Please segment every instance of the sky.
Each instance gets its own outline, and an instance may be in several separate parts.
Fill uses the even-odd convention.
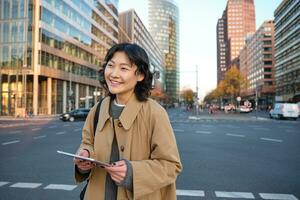
[[[196,69],[198,66],[198,89],[200,99],[202,99],[206,94],[217,86],[217,60],[216,37],[216,29],[217,21],[221,16],[226,6],[227,0],[176,0],[179,10],[179,27],[180,33],[179,37],[180,71],[180,89],[190,88],[196,91]],[[283,0],[255,0],[256,28],[257,29],[262,25],[263,21],[274,19],[274,11]],[[119,11],[121,12],[130,9],[134,9],[145,25],[148,29],[148,0],[119,0]]]

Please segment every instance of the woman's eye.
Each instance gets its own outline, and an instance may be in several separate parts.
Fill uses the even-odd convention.
[[[107,64],[107,68],[108,66],[110,68],[114,66],[111,64]]]
[[[125,67],[121,67],[121,70],[126,71],[129,69]]]

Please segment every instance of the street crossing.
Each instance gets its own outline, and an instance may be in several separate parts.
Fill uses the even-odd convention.
[[[214,191],[213,196],[218,199],[218,198],[239,199],[255,199],[278,200],[298,200],[298,199],[295,195],[291,194],[271,193],[265,193],[243,192],[221,191]],[[0,189],[4,187],[28,189],[36,189],[51,190],[55,190],[72,191],[79,187],[79,185],[65,184],[47,184],[41,183],[25,182],[21,182],[13,183],[6,181],[0,181]],[[203,190],[194,190],[178,189],[177,188],[176,193],[178,197],[202,197],[202,199],[206,199],[206,194],[207,192]]]

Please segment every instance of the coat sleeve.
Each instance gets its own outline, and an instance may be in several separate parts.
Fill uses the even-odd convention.
[[[153,124],[152,129],[151,148],[151,152],[148,160],[135,161],[131,161],[133,170],[133,198],[137,199],[144,195],[151,193],[175,182],[178,174],[182,171],[182,164],[181,164],[175,137],[167,114],[165,110],[160,107],[160,109],[157,109],[152,116],[152,120],[151,120]]]
[[[93,144],[94,144],[93,122],[96,110],[96,104],[90,111],[87,117],[83,127],[82,134],[82,140],[80,145],[78,149],[86,149],[89,151],[90,155],[90,157],[95,157],[94,152],[94,148]],[[80,173],[74,166],[75,172],[75,178],[76,182],[81,182],[87,179],[89,175],[90,174],[86,174]]]

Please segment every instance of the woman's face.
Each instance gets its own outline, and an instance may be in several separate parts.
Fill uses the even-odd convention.
[[[142,81],[144,79],[144,75],[137,72],[137,66],[131,63],[129,59],[125,53],[123,52],[115,52],[112,58],[108,62],[104,72],[105,79],[109,89],[110,93],[115,94],[117,98],[118,103],[122,104],[126,104],[130,97],[134,92],[134,89],[138,81]]]

